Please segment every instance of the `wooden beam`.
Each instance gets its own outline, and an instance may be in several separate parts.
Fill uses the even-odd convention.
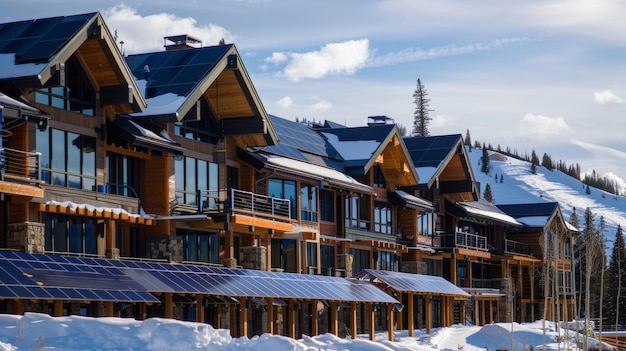
[[[267,327],[267,333],[272,334],[274,334],[274,313],[273,298],[268,298],[267,301],[267,309],[266,313]]]
[[[288,328],[288,336],[295,339],[296,337],[296,330],[295,309],[295,301],[294,299],[290,299],[288,303],[288,319],[289,323]]]
[[[204,299],[204,295],[200,294],[199,293],[196,297],[196,321],[200,323],[204,323],[204,302],[203,304]]]
[[[243,296],[240,300],[240,313],[239,317],[240,321],[240,336],[244,336],[246,337],[248,336],[248,332],[247,305],[247,298]]]
[[[173,294],[171,293],[165,293],[164,296],[164,307],[165,311],[164,312],[165,318],[173,318]]]
[[[358,327],[357,322],[357,315],[356,302],[351,300],[350,305],[350,317],[351,331],[351,335],[352,339],[357,339],[357,331]]]
[[[387,306],[388,336],[388,340],[393,342],[394,338],[394,309],[394,305],[388,302]]]
[[[312,311],[311,312],[312,316],[311,323],[311,336],[315,336],[319,335],[319,317],[318,306],[320,303],[320,301],[316,299],[312,300],[311,301],[311,307]]]
[[[414,332],[414,306],[413,302],[414,296],[412,293],[408,293],[407,315],[408,321],[408,327],[407,325],[408,330],[408,334],[409,336],[413,336]]]
[[[63,301],[61,300],[55,300],[54,303],[54,315],[55,317],[62,316],[63,314]]]
[[[368,303],[369,325],[369,337],[371,341],[375,341],[375,307],[374,303]]]
[[[333,301],[331,302],[330,311],[330,320],[331,318],[330,327],[330,332],[335,335],[338,336],[338,303],[337,301]]]
[[[426,332],[430,334],[431,326],[432,326],[431,309],[432,298],[430,295],[426,295],[425,298],[425,312],[426,322],[425,320],[426,328]]]
[[[403,330],[404,328],[402,314],[401,312],[400,312],[396,314],[396,325],[398,330]],[[402,301],[402,294],[401,292],[397,292],[397,297],[395,298],[399,301]]]

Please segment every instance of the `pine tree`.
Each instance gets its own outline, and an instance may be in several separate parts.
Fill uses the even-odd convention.
[[[485,188],[485,190],[483,194],[483,199],[491,203],[495,202],[494,201],[494,200],[491,188],[489,184],[487,184]]]
[[[427,98],[428,94],[426,89],[418,77],[417,86],[415,91],[413,95],[416,108],[414,113],[414,117],[413,130],[412,132],[413,136],[426,136],[430,135],[428,127],[431,117],[429,117],[429,113],[434,110],[429,109],[429,105],[430,99]]]
[[[626,268],[626,255],[624,238],[621,226],[618,223],[615,239],[613,243],[612,253],[607,271],[607,275],[606,279],[607,283],[606,300],[605,298],[604,308],[606,319],[609,324],[614,324],[617,332],[618,325],[626,325]]]
[[[490,169],[490,162],[488,153],[487,149],[486,149],[483,144],[481,160],[481,172],[488,174]]]
[[[465,141],[464,139],[464,144],[467,146],[471,146],[471,139],[469,129],[467,129],[466,134]]]

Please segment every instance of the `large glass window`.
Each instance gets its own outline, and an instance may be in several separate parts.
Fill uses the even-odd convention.
[[[140,176],[141,168],[141,160],[130,156],[113,153],[107,153],[107,162],[108,192],[114,194],[132,197],[139,197],[141,182]]]
[[[44,213],[44,235],[45,241],[44,246],[46,251],[79,253],[86,254],[97,254],[97,233],[95,220],[91,218],[74,216],[70,216]]]
[[[175,176],[176,198],[179,203],[183,203],[191,205],[198,205],[197,200],[197,193],[199,189],[206,194],[218,194],[219,180],[218,164],[189,157],[184,157],[175,162]],[[209,196],[208,201],[204,202],[206,208],[215,208],[217,204],[217,196]]]
[[[358,249],[352,248],[350,251],[353,256],[353,273],[356,274],[362,270],[370,268],[370,251],[368,250]]]
[[[36,145],[37,151],[41,152],[41,167],[42,179],[47,183],[72,188],[87,190],[94,190],[96,169],[95,164],[95,137],[87,136],[56,129],[49,128],[44,131],[37,130],[36,139]]]
[[[364,230],[370,230],[370,224],[368,220],[368,203],[369,199],[365,196],[347,196],[345,199],[345,227],[350,228]]]
[[[190,115],[197,110],[193,109],[185,117],[182,122],[176,122],[174,125],[174,134],[190,139],[207,143],[216,144],[219,136],[219,130],[217,121],[212,115],[209,107],[205,100],[206,99],[201,99],[200,113],[201,115],[199,120],[185,121],[196,117]]]
[[[45,88],[36,91],[35,96],[36,102],[51,106],[84,114],[90,116],[95,116],[95,91],[88,78],[75,56],[72,56],[65,64],[65,86]]]
[[[320,216],[322,221],[333,222],[335,221],[335,199],[334,192],[332,191],[320,189]]]
[[[386,181],[380,165],[376,165],[373,170],[374,173],[373,186],[382,188],[386,188]]]
[[[280,268],[285,272],[296,273],[296,240],[271,239],[271,268]]]
[[[431,212],[420,211],[417,219],[418,223],[418,234],[422,235],[433,236],[435,231],[434,226],[436,214]]]
[[[388,234],[392,234],[392,206],[386,203],[375,201],[374,206],[374,231],[379,233]]]
[[[210,263],[215,264],[219,264],[219,238],[217,233],[195,232],[184,230],[178,230],[177,235],[183,238],[183,260],[186,261]]]
[[[376,255],[376,269],[379,270],[393,271],[397,271],[397,256],[395,252],[383,251],[378,251]]]
[[[318,221],[318,217],[317,212],[318,208],[317,203],[317,188],[318,187],[306,184],[301,184],[300,192],[301,198],[301,218],[303,221],[316,222]]]
[[[332,276],[334,275],[335,265],[335,247],[327,245],[321,245],[320,248],[321,272],[323,275]]]
[[[307,266],[312,267],[317,267],[317,244],[314,242],[306,242],[306,258]]]
[[[297,199],[296,182],[292,180],[276,179],[270,179],[268,183],[268,195],[272,197],[278,198],[285,199],[290,201],[290,210],[291,218],[296,219],[297,217]]]

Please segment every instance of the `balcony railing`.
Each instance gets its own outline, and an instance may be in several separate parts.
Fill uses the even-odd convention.
[[[7,181],[12,181],[34,185],[41,184],[40,159],[41,154],[37,152],[28,152],[7,148],[0,148],[0,180]]]
[[[487,245],[487,241],[486,237],[474,234],[464,232],[460,231],[456,231],[454,235],[455,241],[455,247],[462,247],[475,250],[488,251]]]
[[[531,255],[531,249],[530,245],[525,244],[515,241],[507,239],[506,238],[504,242],[505,244],[505,252],[508,253],[522,254],[527,255]]]
[[[290,200],[272,197],[235,189],[231,189],[230,193],[230,197],[227,203],[234,214],[239,213],[249,215],[256,217],[260,217],[277,220],[286,221],[291,221],[291,207]]]

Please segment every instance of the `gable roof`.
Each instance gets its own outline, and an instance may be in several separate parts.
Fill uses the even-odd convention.
[[[474,200],[479,198],[478,191],[471,166],[469,160],[461,134],[450,134],[452,135],[417,137],[404,137],[403,139],[420,179],[419,188],[425,188],[429,189],[434,186],[438,186],[442,194],[454,194],[469,193]]]
[[[144,111],[132,114],[133,117],[146,117],[164,119],[168,121],[182,121],[188,113],[192,112],[192,118],[197,118],[198,105],[201,98],[206,99],[214,116],[222,125],[222,130],[225,135],[239,136],[239,140],[248,139],[238,144],[242,147],[250,145],[260,146],[276,144],[277,138],[271,123],[234,44],[129,55],[126,60],[142,92],[146,97],[148,106]]]
[[[365,175],[375,164],[379,164],[388,181],[392,180],[397,187],[417,185],[419,178],[407,149],[395,125],[391,124],[382,124],[380,125],[371,125],[364,127],[340,127],[336,125],[332,128],[323,128],[317,129],[325,138],[330,146],[337,151],[341,158],[344,171],[348,174]]]
[[[496,205],[499,209],[511,216],[528,228],[543,228],[549,224],[551,220],[557,216],[561,216],[560,208],[557,202],[544,202],[542,203],[514,204]]]
[[[523,226],[514,217],[504,212],[497,206],[483,199],[480,199],[476,201],[469,201],[457,202],[450,206],[446,206],[450,212],[462,218],[471,219],[475,219],[490,222],[494,222],[509,226],[519,227]]]
[[[85,66],[99,87],[123,87],[133,99],[125,101],[133,106],[130,110],[137,111],[146,106],[145,102],[119,50],[100,13],[94,12],[84,14],[29,20],[0,24],[0,84],[21,87],[38,88],[48,84],[55,86],[61,85],[60,77],[64,72],[64,64],[74,53],[79,53]]]

